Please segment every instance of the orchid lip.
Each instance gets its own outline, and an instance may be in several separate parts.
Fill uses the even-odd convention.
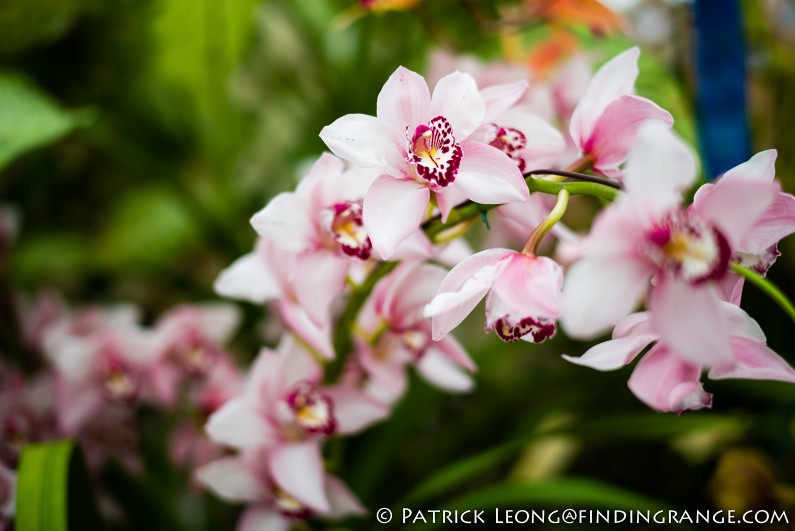
[[[482,127],[482,136],[489,145],[498,149],[514,161],[517,165],[520,171],[524,172],[527,164],[525,160],[520,153],[527,147],[527,137],[520,130],[513,128],[506,128],[494,123],[490,123]]]
[[[460,166],[463,154],[460,144],[456,142],[451,125],[445,117],[437,116],[427,124],[421,124],[415,127],[413,134],[409,134],[409,126],[406,126],[407,149],[407,156],[406,161],[413,166],[418,179],[429,184],[433,189],[442,189],[454,182]]]
[[[525,317],[518,320],[513,319],[508,315],[504,315],[494,322],[493,329],[500,339],[506,342],[513,342],[525,337],[528,341],[532,339],[531,343],[541,343],[555,336],[556,330],[554,322],[530,317]]]
[[[361,202],[346,201],[333,204],[328,210],[327,229],[333,240],[338,244],[340,249],[345,255],[363,260],[368,260],[372,253],[372,244],[363,223],[362,206]]]
[[[309,382],[301,382],[285,399],[292,412],[295,425],[306,433],[331,435],[336,432],[337,424],[333,411],[332,401]]]
[[[643,252],[660,268],[694,285],[723,278],[728,270],[731,251],[728,241],[718,228],[706,221],[684,211],[676,211],[665,216],[662,221],[647,232]]]

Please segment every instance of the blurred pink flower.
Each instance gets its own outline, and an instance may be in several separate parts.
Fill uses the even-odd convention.
[[[727,275],[730,258],[779,191],[778,184],[737,179],[724,182],[696,204],[685,210],[679,206],[681,191],[691,184],[695,176],[695,160],[690,150],[662,124],[652,122],[641,127],[628,161],[625,173],[626,193],[599,214],[587,239],[585,256],[570,268],[564,288],[562,324],[571,337],[589,338],[600,334],[632,311],[649,290],[648,306],[652,323],[668,348],[693,364],[710,366],[729,361],[729,329],[723,313],[719,311],[720,296],[716,283]]]
[[[151,370],[149,382],[152,394],[164,405],[173,406],[183,383],[191,379],[200,379],[212,374],[217,364],[226,357],[224,346],[239,324],[240,316],[236,306],[224,303],[204,303],[178,306],[165,313],[158,321],[155,327],[155,342],[157,366]]]
[[[594,170],[613,177],[620,176],[619,165],[625,161],[630,148],[641,124],[648,120],[658,121],[670,127],[674,122],[670,114],[649,100],[632,94],[638,71],[636,63],[640,52],[637,48],[631,48],[610,60],[595,73],[588,86],[584,95],[573,112],[570,123],[570,133],[573,140],[584,156],[591,157]]]
[[[370,378],[367,388],[371,394],[390,404],[400,397],[406,389],[407,382],[406,367],[413,364],[421,376],[432,384],[449,391],[459,392],[471,390],[473,383],[468,372],[474,372],[476,367],[464,349],[452,336],[433,342],[430,322],[422,316],[423,309],[432,297],[445,275],[445,270],[438,266],[426,263],[404,262],[378,284],[361,314],[358,324],[370,337],[372,344],[363,341],[357,350],[359,362]]]
[[[452,269],[442,282],[435,297],[425,308],[424,315],[432,319],[433,335],[434,340],[440,340],[463,321],[485,295],[486,299],[486,331],[494,330],[502,340],[510,342],[520,339],[533,343],[540,343],[552,337],[556,331],[554,320],[559,316],[560,292],[563,281],[563,272],[560,266],[549,258],[531,256],[511,250],[498,248],[486,250],[475,254]]]
[[[456,72],[442,78],[436,86],[432,97],[422,76],[400,66],[388,80],[378,96],[377,117],[360,114],[351,114],[344,116],[322,130],[320,136],[334,153],[359,167],[372,168],[377,177],[366,193],[363,206],[363,220],[374,249],[384,259],[389,258],[397,246],[420,225],[427,211],[431,192],[435,194],[445,219],[451,204],[462,196],[483,204],[495,204],[526,200],[528,191],[516,164],[499,150],[483,143],[467,139],[473,131],[484,122],[485,105],[471,76]],[[452,193],[453,201],[445,198],[446,193]]]
[[[328,510],[329,506],[323,490],[323,464],[320,446],[321,439],[330,435],[354,433],[387,416],[389,409],[360,390],[343,384],[330,387],[322,387],[322,369],[309,353],[299,346],[287,334],[276,352],[263,349],[251,369],[242,396],[230,400],[209,418],[205,429],[213,440],[236,449],[245,450],[265,447],[269,467],[274,480],[304,503],[319,510]]]
[[[56,373],[57,412],[60,427],[67,436],[75,435],[84,424],[109,404],[131,406],[139,400],[143,389],[149,384],[150,371],[157,365],[156,335],[138,326],[137,310],[130,306],[116,306],[105,308],[97,307],[79,310],[48,328],[44,342],[45,352]]]
[[[360,515],[365,512],[358,500],[340,480],[322,471],[318,491],[324,503],[314,503],[292,490],[293,485],[283,485],[270,469],[268,456],[261,450],[253,450],[237,456],[224,458],[210,463],[197,470],[195,474],[199,482],[227,501],[249,503],[238,522],[237,531],[288,531],[294,523],[311,517],[340,518],[350,515]]]
[[[664,341],[655,329],[649,312],[636,313],[624,318],[614,329],[612,339],[594,346],[580,357],[562,356],[570,362],[603,371],[614,370],[632,362],[649,344],[654,343],[652,349],[647,352],[636,366],[629,380],[629,387],[638,398],[655,410],[680,412],[712,406],[712,396],[704,391],[700,381],[702,370],[706,369],[708,377],[713,380],[735,378],[795,382],[795,371],[779,356],[766,346],[766,339],[759,325],[740,308],[730,303],[721,301],[718,308],[728,324],[729,343],[726,354],[716,363],[697,364],[676,354]]]

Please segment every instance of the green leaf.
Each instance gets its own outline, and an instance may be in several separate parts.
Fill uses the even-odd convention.
[[[94,501],[90,484],[81,455],[72,441],[56,441],[26,446],[23,451],[18,474],[15,529],[19,531],[67,531],[71,529],[102,529]]]
[[[20,155],[54,141],[71,131],[77,125],[76,115],[63,109],[31,83],[16,74],[0,71],[0,169]]]

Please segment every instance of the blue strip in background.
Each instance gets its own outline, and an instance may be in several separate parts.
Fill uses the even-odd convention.
[[[751,154],[751,145],[746,116],[746,93],[745,48],[740,0],[694,0],[695,23],[696,81],[696,106],[699,134],[705,173],[708,178],[712,178],[747,160]]]

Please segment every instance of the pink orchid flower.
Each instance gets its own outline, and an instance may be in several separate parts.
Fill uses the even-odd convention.
[[[195,475],[199,482],[227,501],[248,503],[237,525],[237,531],[287,531],[297,522],[313,517],[336,519],[351,515],[362,515],[365,511],[358,500],[340,480],[324,472],[322,473],[320,490],[326,503],[317,506],[307,502],[291,490],[291,486],[281,484],[268,466],[270,460],[265,450],[254,450],[243,454],[214,461],[197,470]]]
[[[239,258],[219,275],[215,283],[215,291],[222,296],[258,303],[276,301],[280,315],[290,329],[320,355],[328,360],[335,356],[331,341],[331,304],[340,295],[348,267],[344,260],[334,261],[342,267],[317,269],[312,262],[299,260],[294,253],[287,252],[269,239],[261,238],[257,241],[254,251]]]
[[[624,318],[614,329],[612,339],[594,346],[579,358],[562,356],[570,362],[602,371],[614,370],[630,363],[651,343],[655,343],[636,366],[629,380],[629,388],[642,401],[656,410],[680,412],[711,407],[712,396],[704,391],[700,381],[702,371],[706,369],[709,379],[751,379],[795,382],[795,371],[779,356],[766,345],[766,339],[759,325],[744,311],[731,303],[720,301],[718,310],[724,316],[729,328],[729,341],[727,353],[717,363],[701,365],[679,356],[664,341],[655,329],[649,312],[636,313]]]
[[[464,349],[452,336],[433,342],[430,323],[422,316],[423,307],[429,302],[445,275],[445,269],[432,264],[404,262],[378,284],[360,316],[358,326],[371,335],[378,334],[374,345],[361,344],[358,349],[358,360],[371,379],[368,388],[371,394],[380,398],[384,403],[391,404],[403,394],[407,385],[406,367],[413,364],[424,379],[440,388],[454,392],[468,392],[474,385],[468,373],[476,371],[476,367]]]
[[[322,369],[313,358],[287,334],[276,352],[263,349],[250,371],[243,395],[229,401],[210,417],[206,426],[207,433],[215,441],[240,450],[266,448],[269,467],[274,480],[303,503],[319,510],[329,510],[329,503],[323,489],[323,464],[320,445],[322,439],[334,434],[349,434],[357,432],[388,415],[388,408],[358,389],[344,385],[321,387]]]
[[[164,314],[157,323],[155,329],[157,348],[159,352],[157,356],[159,366],[151,371],[151,384],[154,395],[165,405],[174,405],[180,385],[186,379],[200,379],[210,375],[226,356],[223,347],[239,324],[240,316],[237,307],[223,303],[206,303],[208,304],[181,305]]]
[[[795,196],[780,191],[775,199],[754,224],[734,251],[732,259],[764,276],[780,254],[777,247],[778,241],[795,232]],[[709,183],[699,188],[693,200],[697,208],[703,201],[709,201],[710,194],[720,192],[720,188],[737,180],[745,180],[750,182],[769,183],[775,179],[775,162],[777,155],[776,150],[768,150],[756,154],[748,161],[728,171],[713,184]],[[728,275],[722,285],[726,298],[734,303],[739,304],[744,278]]]
[[[711,366],[729,359],[729,330],[724,313],[719,311],[720,297],[718,282],[729,274],[729,260],[761,215],[772,203],[779,191],[778,184],[735,179],[715,187],[708,197],[686,209],[680,207],[680,194],[695,178],[695,160],[689,148],[662,124],[651,122],[641,128],[627,163],[625,174],[626,193],[599,214],[587,239],[585,255],[569,269],[564,287],[562,323],[569,336],[580,338],[595,337],[630,313],[647,293],[650,319],[666,345],[678,355],[694,364]]]
[[[400,66],[388,80],[378,96],[376,117],[360,114],[351,114],[344,116],[322,130],[320,136],[332,152],[358,166],[368,168],[380,173],[366,193],[363,206],[363,220],[374,249],[384,259],[389,258],[399,243],[409,236],[421,223],[428,209],[430,194],[434,193],[445,217],[451,201],[445,201],[445,193],[452,189],[456,200],[460,195],[486,205],[526,200],[528,196],[527,188],[515,163],[496,148],[467,138],[484,120],[485,106],[474,80],[468,75],[456,73],[443,77],[436,86],[432,97],[422,76]]]
[[[283,249],[297,253],[305,260],[310,258],[320,270],[330,266],[329,262],[351,256],[365,261],[371,256],[372,246],[363,224],[362,211],[362,200],[372,180],[368,178],[370,172],[345,171],[343,161],[325,152],[315,163],[307,175],[299,184],[295,192],[285,192],[276,196],[259,212],[252,217],[251,223],[260,236],[271,239]],[[330,267],[340,267],[335,264]]]
[[[511,250],[498,248],[483,251],[475,254],[452,269],[442,282],[435,297],[425,308],[424,315],[432,319],[433,339],[440,340],[463,321],[485,295],[486,299],[486,331],[494,330],[503,341],[510,342],[520,339],[533,343],[539,343],[554,336],[556,330],[554,321],[559,316],[560,292],[563,281],[563,272],[559,265],[549,258],[531,256]]]
[[[653,120],[666,124],[669,128],[673,123],[673,117],[650,100],[632,94],[636,78],[638,74],[637,61],[640,51],[636,48],[632,48],[611,59],[594,74],[582,98],[572,114],[569,128],[572,139],[583,155],[588,156],[592,159],[593,169],[609,176],[616,177],[620,175],[619,165],[625,161],[629,150],[640,126],[644,121]]]
[[[58,397],[57,404],[60,427],[66,435],[74,435],[87,422],[108,404],[129,406],[137,402],[149,384],[150,371],[157,365],[157,353],[155,336],[138,325],[137,311],[132,307],[120,306],[109,308],[92,308],[79,311],[55,324],[49,328],[44,341],[45,353],[55,369],[58,377],[56,387]]]

